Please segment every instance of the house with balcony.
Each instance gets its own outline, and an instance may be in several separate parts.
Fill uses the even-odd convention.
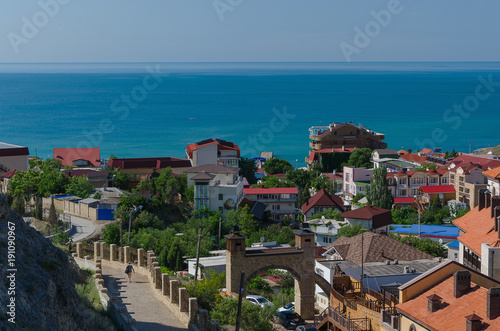
[[[487,178],[482,174],[486,169],[484,165],[467,162],[462,162],[450,170],[450,183],[455,187],[456,195],[456,200],[467,204],[471,209],[477,206],[478,200],[478,191],[487,187]]]
[[[345,199],[350,200],[359,193],[360,193],[366,196],[367,192],[367,188],[370,184],[374,169],[358,168],[346,166],[345,165],[343,173],[343,193]]]
[[[109,167],[115,170],[134,176],[134,175],[139,176],[161,171],[163,169],[170,167],[172,171],[172,173],[177,175],[182,173],[192,166],[189,160],[171,157],[152,157],[150,158],[117,158],[109,160]]]
[[[500,167],[498,167],[493,169],[483,172],[483,176],[485,176],[487,180],[487,182],[488,190],[491,192],[492,196],[500,195]]]
[[[455,261],[448,260],[422,274],[399,287],[399,301],[396,305],[397,316],[389,316],[382,326],[384,330],[434,330],[438,331],[459,330],[475,331],[484,330],[500,330],[500,283],[497,279],[493,279]],[[391,318],[396,323],[390,324]],[[382,314],[384,318],[388,314]]]
[[[28,160],[29,152],[28,147],[21,146],[0,142],[0,174],[6,173],[13,170],[22,171],[27,171],[29,168],[29,164]]]
[[[387,147],[387,144],[383,142],[385,135],[380,133],[375,132],[365,127],[360,123],[357,127],[353,122],[343,123],[334,122],[326,126],[314,126],[309,128],[310,133],[309,137],[311,141],[309,144],[312,150],[319,150],[327,148],[338,148],[343,146],[346,148],[360,148],[383,149]]]
[[[308,199],[302,206],[302,211],[304,218],[304,222],[310,219],[313,214],[326,212],[325,211],[330,208],[335,209],[341,212],[344,212],[344,204],[341,198],[335,195],[331,195],[324,190],[320,190],[313,196]]]
[[[227,141],[219,139],[209,139],[190,144],[186,146],[186,154],[193,167],[209,164],[214,164],[233,167],[238,167],[240,156],[240,148],[231,141]]]
[[[387,180],[388,186],[394,198],[395,208],[401,208],[407,206],[415,207],[415,198],[418,194],[418,189],[422,186],[430,186],[449,185],[448,170],[440,169],[432,169],[425,171],[409,171],[402,169],[396,172],[387,172]]]
[[[454,220],[453,224],[460,228],[460,234],[458,238],[459,244],[459,262],[487,276],[500,280],[500,226],[500,195],[492,196],[488,190],[482,189],[479,193],[479,199],[478,206],[460,218]]]
[[[17,172],[15,169],[13,170],[11,170],[2,174],[0,174],[0,194],[7,194],[8,192],[10,179],[11,180]]]
[[[417,200],[425,204],[431,204],[435,199],[439,199],[444,206],[447,202],[454,199],[456,194],[455,189],[453,185],[436,185],[434,186],[422,186],[417,189]]]
[[[309,152],[309,156],[305,158],[308,170],[312,170],[316,164],[328,163],[328,158],[334,159],[337,162],[330,162],[328,165],[334,169],[338,167],[343,163],[348,161],[351,153],[355,148],[351,148],[343,146],[336,148],[326,148],[318,150],[313,150]]]
[[[484,170],[490,170],[497,167],[500,167],[500,160],[495,157],[486,154],[482,155],[468,154],[462,154],[455,158],[446,164],[450,169],[456,168],[457,167],[464,162],[482,166]]]
[[[265,211],[270,213],[271,216],[274,221],[281,221],[285,219],[291,220],[295,220],[297,215],[297,210],[296,206],[298,199],[298,188],[294,187],[288,187],[284,188],[244,188],[244,194],[246,199],[264,204],[266,207]]]
[[[215,164],[208,164],[190,168],[184,171],[187,175],[187,182],[188,186],[194,185],[194,201],[195,209],[200,209],[205,207],[212,210],[219,210],[224,212],[233,209],[237,209],[244,196],[243,187],[243,178],[238,173],[239,169],[235,167],[224,166]]]

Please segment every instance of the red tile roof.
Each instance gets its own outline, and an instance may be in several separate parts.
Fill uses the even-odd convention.
[[[500,167],[499,167],[486,171],[485,170],[482,174],[487,177],[493,179],[500,179]]]
[[[495,160],[476,156],[467,154],[462,154],[456,158],[446,164],[448,166],[452,164],[453,163],[457,166],[464,162],[468,162],[481,165],[485,168],[488,169],[492,169],[498,167],[500,167],[500,160]]]
[[[0,178],[12,178],[17,172],[18,171],[14,169],[12,170],[11,170],[1,175],[0,174]]]
[[[456,192],[456,191],[453,185],[437,185],[433,186],[421,186],[420,188],[423,192],[428,194],[443,193],[452,193]]]
[[[474,170],[480,168],[478,169],[486,170],[486,167],[482,165],[468,162],[462,162],[461,164],[451,170],[453,172],[458,172],[456,171],[460,168],[462,169],[464,174],[470,174],[470,171]]]
[[[395,307],[405,315],[432,330],[466,330],[466,319],[474,319],[481,318],[488,326],[487,330],[500,330],[500,318],[496,317],[488,320],[486,311],[487,307],[487,289],[472,282],[470,290],[458,298],[454,298],[454,277],[450,276],[442,281],[431,287],[419,295],[403,303],[399,304]],[[437,311],[431,312],[427,309],[428,305],[428,297],[434,293],[442,298],[442,305]]]
[[[417,163],[422,164],[426,163],[426,156],[424,155],[419,155],[415,153],[406,153],[408,154],[401,155],[400,158],[401,159],[412,162],[416,162]]]
[[[481,243],[495,243],[498,239],[498,232],[494,231],[495,222],[491,215],[491,208],[483,208],[480,212],[478,207],[475,208],[460,218],[454,220],[453,223],[466,233],[459,236],[458,240],[481,257]]]
[[[169,167],[174,168],[187,168],[191,167],[190,160],[171,157],[160,157],[158,158],[130,158],[112,159],[109,161],[109,165],[111,168],[126,169],[153,168],[157,169],[161,169]]]
[[[328,250],[324,247],[326,246],[316,246],[315,249],[315,258],[316,260],[321,259],[325,259],[325,256],[321,255],[323,254]]]
[[[351,237],[347,237],[343,236],[339,238],[334,242],[328,246],[324,246],[327,250],[334,247],[341,256],[341,257],[359,265],[360,265],[363,259],[363,263],[376,262],[384,262],[389,259],[403,261],[410,261],[424,259],[433,259],[434,257],[415,248],[405,244],[386,235],[368,232]],[[361,245],[363,242],[363,250]]]
[[[100,148],[53,148],[53,158],[61,161],[62,166],[69,166],[73,165],[73,162],[77,160],[84,160],[89,162],[92,166],[96,167],[100,167]]]
[[[298,188],[294,187],[288,187],[284,188],[244,188],[244,194],[246,195],[261,194],[298,194]]]
[[[317,206],[324,206],[336,208],[340,210],[340,211],[344,211],[344,205],[342,199],[336,195],[332,195],[328,194],[325,190],[321,190],[305,202],[302,206],[302,211],[305,215],[312,207]]]
[[[392,224],[392,215],[390,210],[385,209],[373,206],[367,206],[342,213],[340,216],[346,218],[372,220],[372,227],[377,228],[388,225]]]
[[[420,153],[425,154],[427,154],[432,152],[434,151],[428,148],[425,148],[421,150]]]
[[[240,148],[235,144],[231,141],[227,141],[219,139],[209,139],[195,143],[190,144],[186,146],[186,151],[187,151],[190,158],[192,158],[192,154],[194,150],[198,149],[199,147],[208,145],[213,144],[217,144],[217,148],[219,151],[222,150],[233,150],[237,151],[237,157],[240,157]]]
[[[343,172],[338,172],[334,175],[333,173],[322,173],[323,176],[327,177],[329,181],[343,181]]]
[[[77,177],[86,176],[87,178],[100,177],[108,177],[109,173],[108,171],[97,171],[89,169],[83,169],[71,170],[67,169],[69,170],[63,170],[63,174],[64,173],[66,177]]]

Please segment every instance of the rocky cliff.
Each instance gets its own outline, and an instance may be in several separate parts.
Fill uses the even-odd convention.
[[[0,329],[37,330],[83,330],[94,329],[93,325],[100,325],[96,329],[108,329],[113,328],[107,320],[87,307],[80,298],[75,289],[75,283],[78,279],[78,269],[71,262],[67,254],[52,245],[51,242],[25,223],[19,215],[11,211],[4,196],[0,194],[0,300],[2,315],[0,319]]]

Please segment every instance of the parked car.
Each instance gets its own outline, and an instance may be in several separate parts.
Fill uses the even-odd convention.
[[[284,326],[286,329],[290,330],[294,330],[299,326],[305,324],[305,321],[298,314],[294,312],[290,313],[282,312],[278,312],[277,315],[277,322]]]
[[[277,312],[285,312],[292,313],[294,311],[295,307],[294,302],[292,302],[282,307],[278,308]]]
[[[263,308],[265,308],[267,306],[274,306],[274,304],[265,298],[261,296],[255,295],[247,295],[246,298],[247,301],[253,304],[255,304],[260,306]]]
[[[311,327],[299,326],[294,330],[297,331],[317,331],[319,330],[315,327],[313,326]]]

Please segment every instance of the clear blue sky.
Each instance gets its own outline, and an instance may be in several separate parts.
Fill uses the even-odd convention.
[[[343,42],[354,45],[355,27],[363,28],[374,19],[370,12],[387,9],[390,0],[215,0],[221,3],[240,3],[222,14],[222,21],[215,8],[213,0],[65,0],[55,15],[45,22],[38,0],[3,0],[0,16],[0,62],[193,62],[301,61],[342,62],[346,59],[339,46]],[[351,61],[500,61],[500,18],[500,0],[471,1],[467,0],[400,0],[399,13],[391,15],[391,21],[371,38],[370,44],[351,56]],[[33,15],[37,16],[43,26],[33,35],[22,35],[23,17],[33,23]],[[11,45],[14,34],[24,38],[16,53]],[[47,2],[64,0],[40,0]]]

